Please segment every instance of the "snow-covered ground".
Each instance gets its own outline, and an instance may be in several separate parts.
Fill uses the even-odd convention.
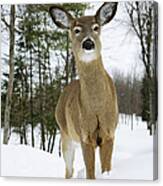
[[[134,130],[132,131],[129,125],[125,125],[120,117],[119,125],[116,131],[116,138],[114,150],[113,155],[112,167],[112,171],[108,174],[101,174],[100,168],[100,164],[98,150],[97,148],[96,153],[96,178],[101,179],[116,179],[153,180],[153,137],[149,136],[149,135],[146,129],[146,123],[139,120],[139,121],[134,120]],[[2,145],[1,152],[1,176],[12,176],[35,177],[43,177],[64,178],[64,162],[62,157],[60,158],[58,154],[58,150],[60,135],[59,137],[59,133],[56,138],[55,146],[53,154],[51,154],[30,146],[18,145],[18,138],[16,135],[12,135],[9,145]],[[85,169],[80,146],[78,144],[76,151],[75,157],[74,168],[75,169],[73,178],[85,178]]]

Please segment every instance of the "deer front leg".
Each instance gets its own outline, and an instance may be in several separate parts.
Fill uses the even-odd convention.
[[[73,175],[73,165],[75,150],[75,148],[72,140],[67,137],[63,136],[65,137],[62,136],[62,150],[65,163],[65,178],[68,179],[72,177]]]
[[[112,157],[113,145],[114,139],[110,138],[112,139],[106,140],[101,144],[100,149],[100,153],[101,167],[102,173],[107,172],[109,172],[111,169],[111,161]]]
[[[93,145],[91,144],[82,143],[82,148],[84,160],[86,168],[86,175],[87,179],[95,179],[95,149]]]

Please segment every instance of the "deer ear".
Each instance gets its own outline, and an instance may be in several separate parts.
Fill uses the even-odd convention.
[[[59,27],[63,29],[70,29],[71,23],[74,18],[65,10],[62,8],[57,6],[53,6],[51,7],[50,7],[49,11],[52,18],[55,24]]]
[[[103,4],[98,10],[95,16],[95,17],[97,21],[101,26],[111,21],[115,15],[117,10],[117,7],[118,3],[116,2],[107,2]]]

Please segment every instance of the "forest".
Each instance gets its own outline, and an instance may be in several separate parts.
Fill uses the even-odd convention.
[[[50,4],[39,5],[1,5],[1,26],[2,42],[7,43],[7,54],[2,50],[1,67],[2,65],[1,90],[1,126],[3,129],[3,143],[8,145],[12,132],[19,135],[20,144],[30,145],[34,148],[36,144],[34,130],[38,126],[41,141],[40,145],[40,149],[52,153],[54,147],[56,135],[59,130],[54,114],[58,99],[64,87],[74,80],[79,78],[75,65],[75,61],[67,31],[60,30],[54,25],[49,14],[49,10]],[[140,51],[140,61],[144,69],[143,74],[139,77],[134,70],[125,74],[121,71],[115,69],[112,73],[117,92],[119,111],[121,113],[126,124],[129,122],[127,118],[131,118],[131,130],[133,130],[133,116],[141,117],[143,121],[147,121],[147,128],[149,135],[153,135],[157,129],[157,117],[158,113],[157,104],[158,85],[157,70],[157,39],[158,35],[157,6],[154,2],[148,2],[131,2],[123,3],[123,9],[128,17],[127,21],[125,24],[138,40]],[[61,5],[76,17],[84,15],[86,10],[93,8],[93,5],[86,3],[65,3]],[[27,136],[30,127],[31,138],[29,143]],[[123,20],[118,20],[115,20],[123,24]]]

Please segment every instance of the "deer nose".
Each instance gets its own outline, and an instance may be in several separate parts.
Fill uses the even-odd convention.
[[[90,50],[95,48],[95,45],[93,41],[89,38],[85,40],[82,45],[82,48],[86,50]]]

